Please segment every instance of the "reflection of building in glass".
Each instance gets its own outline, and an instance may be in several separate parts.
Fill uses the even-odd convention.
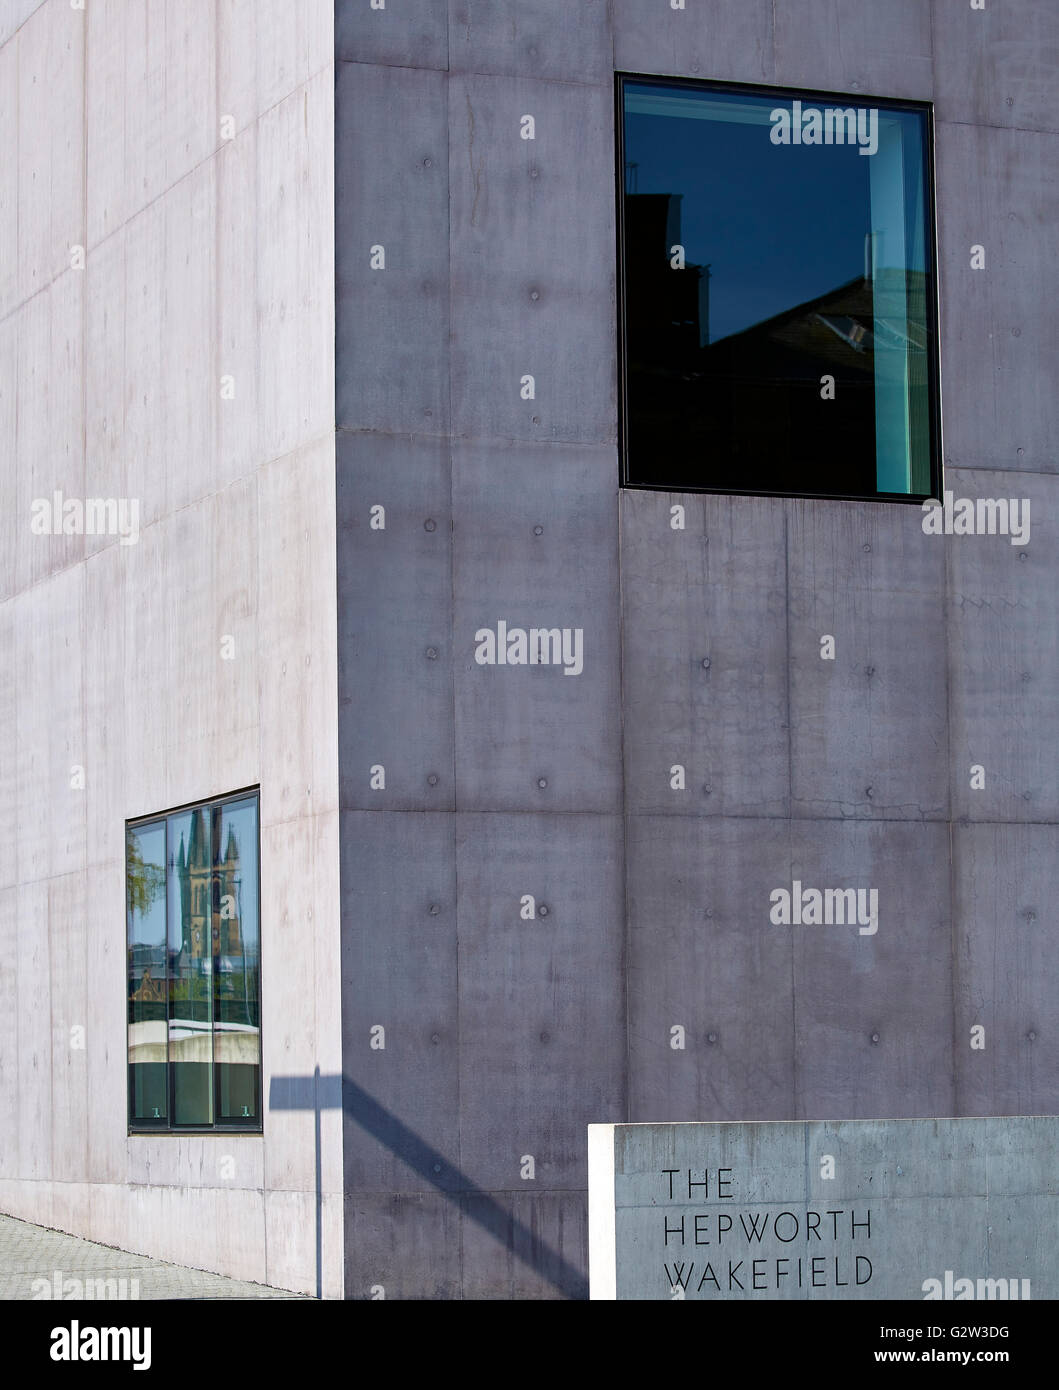
[[[658,208],[649,217],[635,216],[641,232],[651,222],[653,252],[628,280],[629,426],[631,439],[654,449],[669,445],[667,468],[690,485],[791,491],[802,483],[838,495],[874,493],[877,480],[876,438],[880,386],[892,379],[903,395],[911,442],[928,439],[928,345],[921,324],[925,315],[926,277],[916,270],[878,270],[873,278],[859,277],[714,342],[692,343],[687,322],[677,322],[659,285],[688,283],[658,253],[661,235]],[[913,489],[929,490],[929,453],[910,445]],[[627,205],[645,202],[643,197],[627,199]]]
[[[136,943],[130,949],[130,980],[137,983],[129,996],[131,1000],[144,1003],[165,1003],[165,990],[164,975],[165,969],[164,948]]]
[[[675,361],[688,352],[697,350],[709,344],[709,267],[685,262],[683,271],[675,272],[670,261],[676,247],[682,247],[681,220],[682,194],[637,194],[626,198],[624,227],[626,264],[636,266],[636,274],[628,279],[626,305],[628,340],[638,350],[648,344],[648,352]]]

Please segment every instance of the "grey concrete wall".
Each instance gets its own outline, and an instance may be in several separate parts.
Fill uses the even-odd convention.
[[[351,1086],[345,1137],[347,1297],[544,1297],[584,1294],[587,1122],[1046,1113],[1059,1109],[1056,901],[1056,551],[1057,323],[1050,302],[1059,172],[1059,11],[1031,0],[972,8],[959,0],[690,0],[682,11],[661,0],[389,0],[384,10],[342,0],[336,6],[338,569],[344,1067]],[[617,455],[613,74],[617,69],[932,100],[936,121],[945,484],[961,495],[1031,497],[1032,539],[924,537],[914,506],[619,492]],[[476,665],[473,633],[498,621],[584,628],[584,674]],[[768,893],[797,879],[808,885],[873,885],[881,895],[878,933],[770,925]],[[520,919],[522,894],[550,907],[547,917]],[[669,505],[687,506],[686,531],[668,529]],[[672,764],[687,766],[687,791],[669,790]],[[821,634],[836,636],[837,661],[819,660]],[[987,270],[970,270],[971,245],[987,247]],[[518,138],[523,114],[536,117],[535,141]],[[985,766],[985,789],[970,790],[970,765]],[[370,1048],[371,1026],[385,1026],[386,1050]],[[536,399],[519,398],[524,374],[536,377]],[[385,246],[386,270],[370,269],[373,245]],[[386,530],[370,529],[374,505],[386,507]],[[985,1027],[985,1050],[971,1050],[971,1026]]]
[[[316,1290],[313,1114],[266,1114],[264,1136],[126,1136],[125,820],[260,784],[264,1076],[339,1068],[338,828],[333,367],[333,11],[327,0],[91,1],[80,10],[63,0],[0,6],[0,710],[0,1210],[137,1252],[304,1291]],[[137,499],[140,537],[32,535],[31,502],[60,490],[67,496]],[[324,1116],[324,1273],[327,1292],[341,1295],[341,1124]],[[223,635],[234,638],[234,660],[221,660]],[[221,397],[221,375],[234,377],[234,397]]]

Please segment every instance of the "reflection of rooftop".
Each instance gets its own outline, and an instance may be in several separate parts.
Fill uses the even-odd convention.
[[[792,491],[802,478],[811,478],[813,493],[872,494],[877,488],[877,398],[906,401],[908,428],[920,439],[925,437],[929,355],[926,349],[928,280],[923,272],[877,268],[872,279],[859,275],[817,296],[734,333],[697,346],[651,302],[647,280],[637,286],[638,312],[627,318],[628,424],[630,457],[640,482],[663,475],[665,483],[741,491]],[[912,475],[913,492],[925,486],[921,450]],[[830,397],[821,394],[827,376],[832,377]]]
[[[744,340],[777,343],[824,360],[837,361],[866,370],[867,363],[854,364],[849,353],[863,354],[876,346],[896,347],[918,353],[926,351],[925,316],[925,275],[919,271],[879,269],[872,281],[859,277],[716,342],[712,346]],[[829,334],[844,344],[828,343]]]
[[[175,1062],[226,1063],[257,1064],[260,1060],[260,1030],[256,1027],[243,1024],[215,1022],[212,1027],[213,1041],[212,1059],[210,1051],[210,1024],[200,1020],[172,1019],[168,1029],[165,1019],[131,1023],[128,1034],[129,1058],[132,1063],[166,1062],[168,1037],[168,1059]]]

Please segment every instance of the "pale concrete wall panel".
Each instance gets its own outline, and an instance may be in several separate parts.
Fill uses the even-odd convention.
[[[77,1204],[78,1222],[62,1229],[83,1230],[90,1203],[84,1199],[92,1187],[101,1184],[121,1184],[127,1180],[127,960],[124,933],[115,932],[113,923],[125,921],[126,899],[124,847],[119,858],[105,864],[91,865],[82,881],[86,884],[82,913],[85,925],[86,1072],[86,1122],[81,1138],[84,1151],[84,1173],[88,1184]]]
[[[328,70],[318,73],[306,86],[268,111],[259,121],[258,164],[257,250],[260,351],[259,400],[262,406],[259,424],[259,458],[272,459],[334,428],[334,175],[333,166],[334,112],[333,73]]]
[[[159,537],[161,593],[165,596],[160,615],[156,609],[157,600],[146,589],[137,595],[144,622],[152,621],[163,628],[162,701],[165,717],[161,760],[156,749],[149,751],[156,790],[150,807],[152,811],[197,800],[252,781],[257,759],[256,739],[229,744],[218,766],[212,721],[219,691],[220,646],[215,607],[214,564],[210,562],[215,507],[208,501],[176,512],[165,522],[164,537]],[[147,688],[158,690],[160,669],[153,670]]]
[[[338,957],[339,884],[333,870],[339,859],[339,820],[337,812],[263,825],[261,840],[262,936],[262,1024],[264,1119],[267,1141],[261,1155],[263,1182],[239,1184],[305,1193],[316,1189],[312,1109],[294,1111],[269,1108],[270,1084],[274,1076],[311,1078],[317,1064],[325,1077],[341,1071],[339,978],[331,963]],[[341,1112],[328,1110],[321,1115],[323,1179],[325,1191],[342,1193]],[[302,867],[297,877],[288,870],[293,862]]]
[[[125,855],[124,823],[130,807],[147,805],[143,792],[147,771],[140,763],[126,757],[129,750],[125,714],[130,689],[126,669],[126,616],[134,589],[130,581],[137,572],[129,554],[138,547],[114,544],[97,554],[85,568],[85,611],[91,628],[90,647],[84,667],[83,686],[85,745],[82,761],[85,771],[84,803],[86,823],[85,852],[88,865],[122,863]]]
[[[259,470],[257,487],[258,623],[270,640],[260,643],[257,657],[260,687],[257,714],[261,733],[256,775],[263,780],[262,824],[298,817],[312,817],[338,808],[337,699],[334,439],[326,436]],[[232,525],[245,524],[245,513],[235,504],[230,512]]]
[[[130,218],[136,210],[126,186],[131,173],[126,148],[126,47],[134,51],[143,45],[142,30],[145,5],[142,0],[96,0],[80,17],[84,24],[88,75],[85,91],[84,135],[87,198],[85,212],[86,244],[93,248]],[[133,106],[130,124],[134,126],[144,109]]]
[[[183,1265],[229,1274],[233,1278],[260,1280],[266,1267],[262,1192],[239,1189],[149,1186],[111,1187],[96,1184],[91,1193],[92,1227],[90,1238]]]
[[[260,1189],[263,1185],[264,1139],[256,1136],[232,1134],[205,1135],[201,1134],[140,1134],[127,1137],[127,1173],[129,1183],[170,1187],[225,1188],[229,1159],[234,1165],[232,1187]]]
[[[16,591],[16,573],[27,563],[18,553],[28,540],[31,514],[21,486],[15,468],[0,469],[0,514],[9,520],[0,529],[0,603]],[[17,366],[21,311],[15,310],[5,319],[0,319],[0,438],[8,441],[13,453],[16,439],[18,376]],[[17,509],[20,504],[24,509],[19,517]],[[5,50],[0,49],[0,61]]]
[[[84,471],[80,380],[83,368],[80,318],[84,277],[71,270],[30,299],[18,312],[19,321],[16,454],[19,466],[16,472],[16,582],[21,588],[81,559],[85,548],[84,534],[34,534],[30,530],[34,499],[48,501],[47,518],[54,528],[54,493],[60,490],[63,499],[83,497]]]
[[[166,239],[164,315],[160,328],[165,376],[165,439],[166,510],[176,511],[213,489],[217,410],[222,407],[217,361],[215,276],[214,259],[216,244],[216,167],[212,161],[195,169],[181,186],[165,195]]]
[[[90,303],[89,341],[91,350],[86,470],[90,486],[107,496],[117,492],[139,500],[140,528],[151,524],[166,514],[166,432],[159,430],[158,421],[165,418],[169,356],[165,336],[167,292],[166,255],[166,199],[156,200],[93,251],[89,271]]]
[[[271,107],[280,102],[333,61],[332,17],[334,0],[221,0],[217,12],[217,53],[218,123],[226,115],[233,116],[236,132],[242,132]]]
[[[248,222],[257,208],[257,176],[258,168],[257,127],[253,123],[234,138],[223,143],[214,161],[217,172],[217,245],[213,260],[216,279],[216,356],[218,377],[231,376],[234,386],[234,398],[218,398],[215,473],[218,486],[251,470],[258,455],[258,421],[262,407],[258,371],[258,318],[257,237],[249,231]]]
[[[0,10],[0,45],[4,45],[39,7],[44,4],[46,0],[3,0]]]
[[[259,23],[274,26],[278,21],[275,0],[220,0],[217,9],[216,50],[218,140],[222,149],[221,123],[227,115],[232,118],[236,132],[241,133],[252,127],[269,103],[261,104],[258,98],[258,76],[257,27]],[[297,6],[285,5],[283,10],[296,12],[302,8],[300,2]],[[289,65],[291,55],[289,49],[286,56]]]
[[[42,1008],[42,1001],[49,999],[50,967],[50,944],[48,932],[41,927],[48,922],[48,881],[40,880],[20,885],[15,920],[18,990],[13,1004],[18,1023],[18,1159],[20,1179],[45,1180],[52,1175],[52,1046],[50,1010]]]
[[[208,693],[216,724],[200,738],[215,779],[224,778],[228,786],[248,785],[257,779],[260,762],[259,704],[260,676],[258,633],[259,586],[253,580],[259,573],[258,479],[244,478],[212,496],[201,508],[203,529],[213,542],[209,559],[210,592],[208,609],[191,619],[191,625],[201,625],[205,642],[204,658],[197,675]]]
[[[88,237],[92,246],[207,160],[219,143],[215,104],[214,8],[197,9],[177,0],[119,0],[118,4],[87,5],[88,123]]]
[[[19,1015],[16,1005],[19,989],[17,915],[20,891],[17,885],[0,886],[0,996],[12,1004],[0,1013],[0,1178],[15,1179],[20,1175],[19,1115],[21,1082],[19,1042]]]
[[[14,602],[0,603],[0,889],[19,883],[17,860],[18,785],[17,728],[18,689],[21,679],[16,663],[17,606]]]
[[[312,1193],[265,1190],[264,1195],[265,1240],[267,1252],[266,1283],[315,1297],[317,1289],[316,1260],[316,1196]],[[325,1195],[321,1203],[322,1298],[339,1299],[343,1298],[342,1268],[343,1264],[342,1231],[343,1198],[340,1193]]]
[[[164,463],[157,450],[152,458],[147,411],[159,411],[162,388],[161,326],[164,316],[164,206],[157,202],[129,228],[121,227],[92,251],[84,272],[84,460],[83,489],[68,489],[74,496],[123,496],[126,485],[126,460],[133,451],[143,449],[154,469],[142,476],[147,488],[139,493],[141,525],[164,509]],[[126,347],[126,331],[132,332],[131,359]],[[130,286],[136,302],[130,309],[126,302]],[[151,241],[158,243],[153,255],[147,249]]]
[[[296,90],[310,84],[324,68],[331,68],[334,58],[333,18],[335,6],[332,0],[255,0],[236,27],[233,42],[238,42],[241,32],[244,44],[253,41],[256,48],[256,71],[257,113],[263,114]]]
[[[83,1180],[90,1175],[86,1168],[85,1133],[87,1128],[89,1051],[89,1000],[85,967],[88,918],[83,899],[84,879],[80,873],[67,873],[49,879],[47,929],[49,939],[51,1054],[51,1097],[52,1165],[50,1177],[58,1182]]]
[[[152,691],[152,698],[143,701],[141,718],[125,721],[122,731],[124,794],[123,820],[158,813],[189,798],[174,795],[170,800],[166,789],[170,756],[166,736],[169,704],[173,696],[168,684],[173,615],[199,613],[187,593],[171,590],[166,550],[168,536],[176,522],[171,517],[145,530],[136,546],[122,547],[123,588],[121,592],[122,659],[120,691]],[[188,624],[196,632],[201,625],[197,620]],[[185,675],[190,683],[193,673],[190,667]],[[124,860],[124,846],[119,855]]]
[[[288,1025],[338,1070],[337,824],[313,813],[337,807],[334,578],[332,5],[325,3],[244,7],[238,145],[222,146],[217,116],[228,69],[217,55],[215,25],[229,23],[231,7],[101,0],[82,12],[53,0],[0,57],[15,83],[4,85],[18,182],[0,188],[0,240],[24,281],[4,280],[1,423],[13,459],[0,501],[9,520],[0,561],[0,593],[20,595],[3,609],[1,648],[18,678],[0,691],[9,718],[12,852],[20,897],[0,959],[17,970],[18,1089],[9,1092],[22,1151],[3,1194],[11,1209],[121,1246],[260,1279],[267,1275],[263,1163],[214,1180],[182,1141],[166,1151],[165,1185],[130,1157],[127,1129],[124,820],[260,782],[264,849],[284,882],[265,899],[266,934],[284,929],[268,904],[314,945],[299,975],[272,959],[266,999],[279,1041]],[[115,536],[30,536],[30,502],[59,488],[68,497],[134,498],[141,504],[139,543],[122,547]],[[236,397],[219,436],[221,356],[237,347]],[[341,1190],[341,1117],[327,1117],[331,1193]],[[286,1245],[300,1269],[305,1251],[285,1238],[277,1211],[274,1277],[282,1283]],[[312,1224],[312,1159],[295,1174]],[[87,269],[69,269],[68,243],[88,240]],[[268,1141],[229,1137],[240,1163]],[[85,765],[86,790],[69,787],[72,763]],[[234,635],[236,661],[221,662],[220,638]],[[340,1287],[332,1218],[330,1287]],[[70,1047],[70,1028],[84,1022],[85,1050]],[[263,630],[269,665],[259,670],[257,654]]]
[[[83,100],[84,52],[84,15],[64,3],[42,5],[19,30],[16,42],[18,69],[17,167],[18,171],[18,285],[23,298],[33,294],[70,266],[70,246],[83,242],[84,216],[83,146],[79,119]],[[63,119],[55,119],[56,99],[62,101]],[[15,126],[6,128],[10,138]]]
[[[84,766],[83,659],[78,640],[84,624],[83,573],[75,566],[37,587],[18,607],[16,649],[18,673],[17,710],[18,825],[17,834],[18,876],[23,883],[85,868],[85,792],[71,785],[73,766]]]
[[[14,134],[10,137],[15,157],[9,157],[0,163],[0,322],[6,317],[23,298],[19,281],[19,259],[18,228],[20,163],[17,157],[19,45],[0,38],[0,128]]]

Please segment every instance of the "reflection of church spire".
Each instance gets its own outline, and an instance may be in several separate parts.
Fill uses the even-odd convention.
[[[182,951],[188,953],[192,959],[199,959],[210,954],[210,904],[209,885],[210,859],[208,837],[205,823],[206,809],[200,808],[191,813],[190,835],[186,854],[182,833],[177,863],[177,869],[180,886]]]
[[[180,954],[186,954],[190,948],[190,913],[191,909],[189,892],[187,859],[183,832],[181,832],[180,843],[177,856],[176,867],[180,898]]]
[[[241,926],[241,896],[240,859],[234,824],[229,823],[229,830],[222,868],[217,876],[219,881],[222,900],[227,899],[226,910],[222,915],[222,926],[221,950],[224,955],[243,957],[243,948]]]
[[[197,960],[214,955],[243,958],[244,953],[241,923],[241,860],[235,828],[230,822],[222,859],[221,853],[222,827],[220,814],[211,816],[212,826],[206,827],[207,808],[192,811],[187,849],[182,831],[175,869],[180,887],[181,950],[187,960]]]

